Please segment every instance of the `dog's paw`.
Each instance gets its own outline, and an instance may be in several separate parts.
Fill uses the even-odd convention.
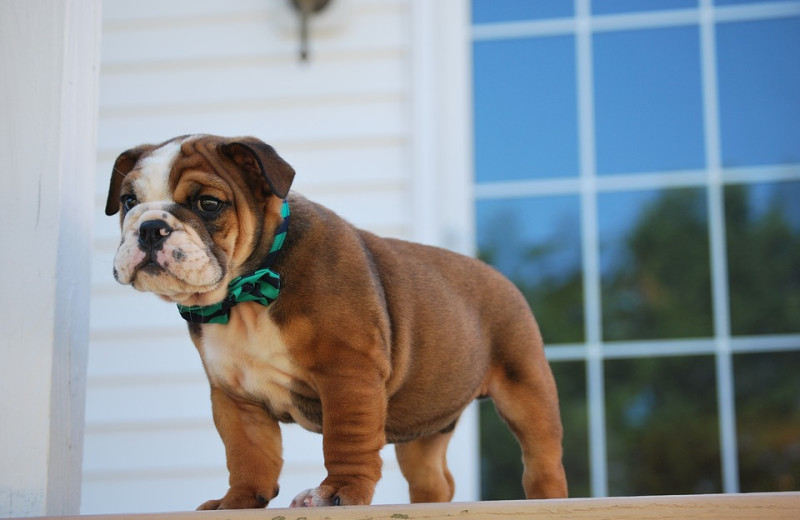
[[[263,508],[268,505],[269,500],[262,495],[255,495],[251,493],[239,493],[230,491],[221,499],[207,501],[200,505],[196,510],[213,510],[236,509],[252,509]]]
[[[314,507],[337,506],[341,504],[341,500],[339,496],[333,494],[331,490],[319,486],[318,488],[310,489],[304,491],[298,494],[291,502],[290,507]]]
[[[336,486],[328,484],[323,484],[316,488],[306,490],[297,495],[291,502],[291,507],[319,507],[353,505],[367,505],[371,503],[374,490],[374,483],[367,483],[357,482],[340,486]]]

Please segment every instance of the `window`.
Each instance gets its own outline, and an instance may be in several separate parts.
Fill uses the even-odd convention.
[[[479,255],[517,283],[539,320],[558,385],[565,433],[565,463],[571,496],[770,491],[800,490],[800,258],[800,1],[694,0],[586,0],[543,2],[520,0],[472,0],[476,226]],[[489,403],[481,403],[483,499],[521,498],[519,450]]]

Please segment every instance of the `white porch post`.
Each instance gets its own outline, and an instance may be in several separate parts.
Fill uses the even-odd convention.
[[[0,0],[0,227],[0,425],[0,517],[79,513],[88,323],[92,214],[94,206],[94,177],[101,0]]]
[[[468,255],[475,255],[471,99],[471,51],[469,2],[465,0],[434,1],[428,0],[411,0],[412,55],[411,60],[411,150],[413,175],[412,182],[412,199],[414,215],[412,233],[413,240],[450,249]],[[448,449],[448,464],[457,481],[455,501],[474,501],[480,497],[479,437],[478,412],[477,404],[472,404],[463,414]]]

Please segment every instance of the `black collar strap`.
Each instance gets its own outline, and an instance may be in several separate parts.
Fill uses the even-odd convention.
[[[260,268],[252,273],[238,277],[230,282],[226,298],[221,302],[207,306],[188,306],[178,305],[179,314],[189,323],[209,323],[224,324],[228,323],[230,311],[237,303],[254,301],[266,306],[273,302],[278,296],[280,288],[280,275],[270,269],[283,245],[288,231],[290,210],[288,202],[284,200],[281,212],[283,220],[276,231],[271,248]]]

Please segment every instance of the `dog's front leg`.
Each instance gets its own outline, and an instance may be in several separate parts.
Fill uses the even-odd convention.
[[[214,421],[225,446],[229,475],[229,490],[223,498],[218,500],[209,500],[200,506],[198,510],[225,509],[264,508],[278,493],[278,477],[282,466],[281,447],[281,436],[279,424],[259,405],[232,398],[220,389],[212,385],[211,396]]]
[[[318,381],[323,413],[323,448],[325,463],[328,474],[319,487],[307,490],[296,496],[292,502],[292,507],[344,505],[363,505],[371,502],[376,484],[381,475],[380,449],[385,445],[385,427],[387,403],[383,380],[377,370],[373,370],[363,365],[351,367],[352,373],[344,373],[334,370]]]

